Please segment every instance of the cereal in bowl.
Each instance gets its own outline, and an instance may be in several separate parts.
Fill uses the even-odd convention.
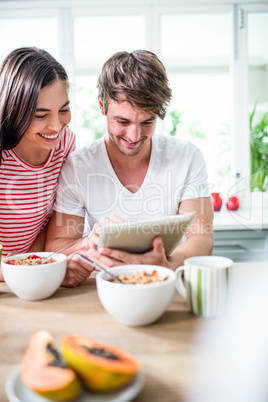
[[[122,283],[127,284],[148,284],[165,281],[170,277],[168,276],[164,277],[160,276],[156,270],[155,270],[151,272],[153,273],[149,273],[145,271],[140,272],[136,272],[130,275],[117,275],[117,278],[121,280]]]
[[[30,255],[26,258],[20,260],[18,259],[12,259],[7,261],[7,264],[14,265],[36,265],[40,264],[45,260],[44,264],[53,263],[51,262],[56,262],[56,260],[52,258],[45,259],[47,258],[43,257],[40,257],[36,255],[32,254],[33,255]]]

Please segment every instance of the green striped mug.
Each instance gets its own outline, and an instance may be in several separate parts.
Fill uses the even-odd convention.
[[[186,259],[184,262],[184,266],[177,268],[176,272],[177,276],[176,287],[177,291],[188,301],[189,308],[194,314],[205,317],[213,317],[221,315],[225,313],[227,309],[231,282],[233,261],[228,258],[217,256],[199,256]],[[183,282],[182,275],[184,270],[184,280]]]

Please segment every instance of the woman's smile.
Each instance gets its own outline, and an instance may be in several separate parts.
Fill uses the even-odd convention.
[[[48,141],[53,141],[59,138],[60,132],[59,130],[59,132],[49,133],[38,133],[38,135],[39,135],[43,138]]]

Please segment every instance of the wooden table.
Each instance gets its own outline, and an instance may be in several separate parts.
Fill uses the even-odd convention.
[[[144,389],[135,400],[139,402],[173,402],[188,401],[187,396],[190,388],[194,393],[202,381],[202,351],[200,347],[200,339],[209,334],[212,326],[218,325],[221,319],[206,319],[197,317],[189,312],[186,301],[176,292],[168,309],[159,321],[152,325],[145,327],[127,327],[114,320],[103,308],[98,298],[95,283],[95,278],[90,278],[86,284],[80,287],[71,289],[61,288],[49,299],[41,301],[29,302],[20,299],[10,292],[4,282],[0,284],[0,402],[7,401],[4,388],[7,377],[15,366],[19,364],[28,344],[29,339],[32,333],[41,329],[47,329],[54,336],[56,345],[59,345],[60,341],[66,334],[73,333],[84,335],[120,348],[133,355],[141,362],[146,378]],[[234,282],[247,277],[254,271],[260,273],[268,270],[268,263],[244,263],[234,265]],[[195,402],[199,402],[197,394]]]

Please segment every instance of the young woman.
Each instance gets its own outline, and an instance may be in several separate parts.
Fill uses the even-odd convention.
[[[55,197],[58,178],[62,165],[70,152],[75,149],[75,136],[68,127],[71,117],[68,93],[68,77],[63,67],[46,51],[35,48],[27,47],[17,49],[10,53],[3,62],[0,68],[0,154],[1,158],[0,173],[0,243],[3,247],[3,256],[13,251],[24,252],[44,249],[46,226],[52,214],[52,208]]]

